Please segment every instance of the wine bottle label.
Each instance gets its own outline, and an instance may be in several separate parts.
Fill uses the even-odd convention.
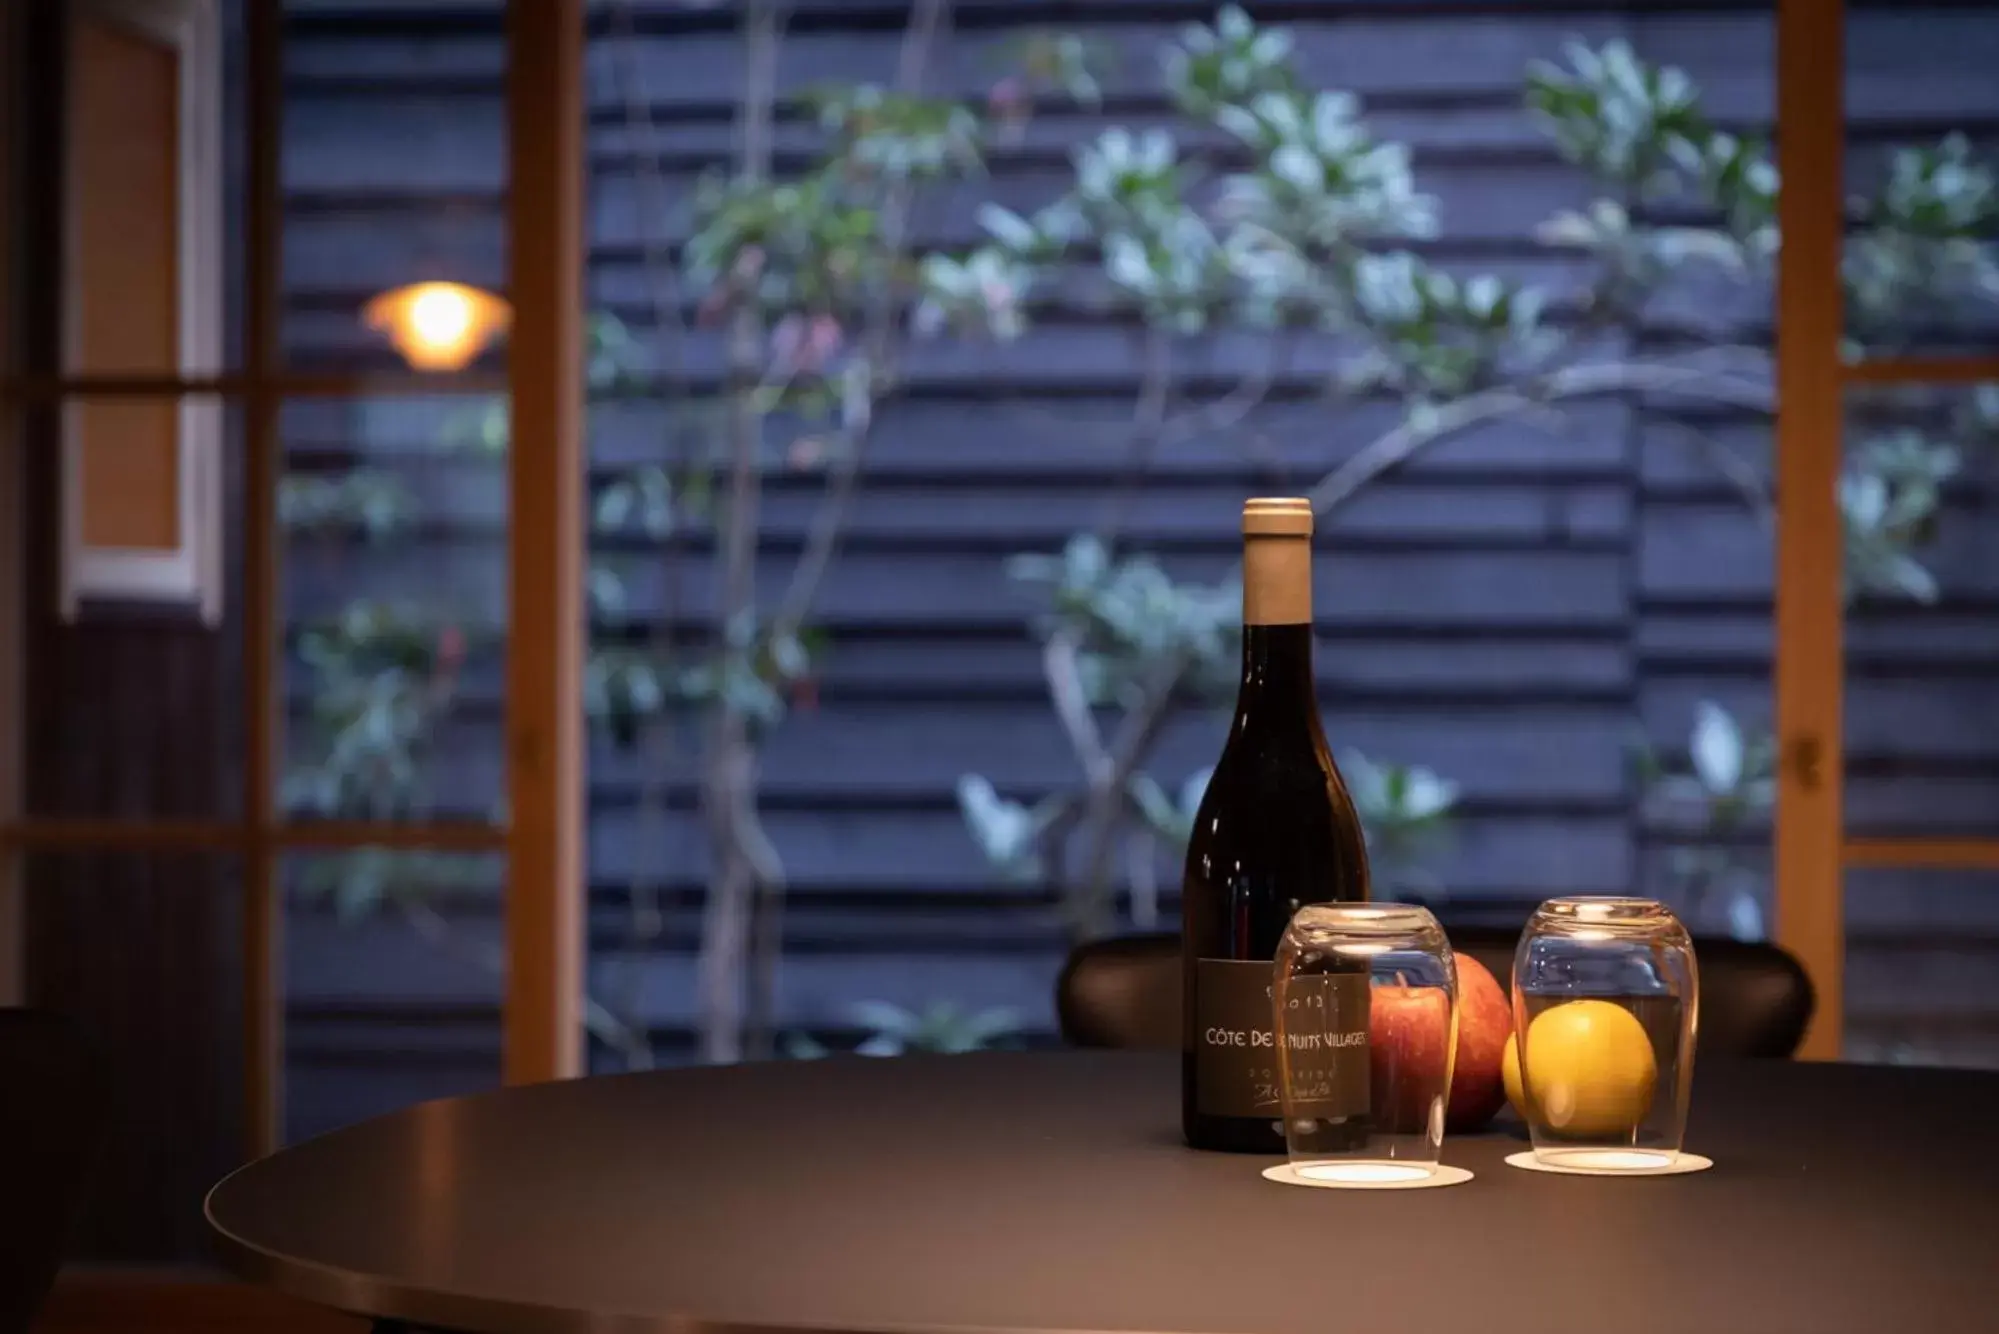
[[[1286,1115],[1297,1120],[1347,1121],[1368,1114],[1372,1095],[1370,1037],[1371,980],[1367,971],[1291,976],[1283,991],[1284,1016],[1281,1028],[1280,1071],[1288,1097]]]
[[[1294,1116],[1336,1119],[1367,1114],[1369,1103],[1368,974],[1362,973],[1294,977],[1287,990],[1286,1050],[1279,1049],[1274,1017],[1272,965],[1257,961],[1199,959],[1196,964],[1194,1010],[1196,1106],[1208,1115],[1278,1118],[1285,1115],[1283,1087],[1290,1083]]]

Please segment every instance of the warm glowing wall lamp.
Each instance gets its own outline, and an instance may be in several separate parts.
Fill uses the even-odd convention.
[[[457,282],[425,281],[390,290],[369,300],[362,313],[367,326],[385,335],[411,367],[420,371],[455,371],[465,367],[510,326],[512,312],[507,302],[491,293]]]

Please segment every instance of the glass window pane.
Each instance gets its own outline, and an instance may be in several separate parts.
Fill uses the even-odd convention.
[[[0,412],[17,431],[1,466],[20,469],[19,565],[22,629],[24,812],[28,816],[125,819],[229,817],[241,810],[243,745],[243,578],[239,500],[242,484],[241,413],[210,398],[93,397]]]
[[[1876,1062],[1999,1068],[1999,872],[1854,868],[1846,872],[1846,1058]]]
[[[504,367],[507,151],[504,89],[505,41],[496,24],[414,29],[384,10],[371,12],[292,1],[286,4],[284,123],[281,172],[284,197],[284,354],[298,368],[382,371]]]
[[[212,1252],[200,1205],[208,1187],[244,1159],[242,1030],[241,867],[234,857],[129,852],[33,851],[21,861],[27,1004],[69,1017],[95,1047],[110,1085],[107,1124],[72,1257],[82,1261],[162,1265],[203,1263]]]
[[[1698,93],[1692,108],[1700,165],[1663,173],[1656,185],[1636,185],[1638,230],[1630,239],[1640,248],[1630,256],[1644,271],[1646,249],[1672,273],[1646,301],[1641,335],[1659,352],[1691,353],[1705,345],[1729,349],[1752,378],[1760,378],[1762,355],[1769,349],[1773,315],[1776,179],[1773,168],[1776,108],[1774,7],[1767,3],[1705,10],[1647,7],[1632,15],[1630,40],[1637,55],[1650,65],[1683,70]],[[1655,156],[1660,147],[1656,133],[1638,138]],[[1614,158],[1618,134],[1601,141]],[[1615,116],[1616,99],[1598,105]],[[1688,233],[1671,232],[1675,225],[1692,225]],[[1599,118],[1585,115],[1580,123],[1588,126]]]
[[[1999,49],[1999,12],[1979,7],[1849,7],[1847,21],[1847,181],[1850,233],[1845,252],[1848,334],[1856,349],[1870,356],[1989,353],[1999,348],[1999,186],[1999,142],[1992,130],[1999,94],[1989,73]]]
[[[1999,566],[1999,527],[1993,508],[1999,493],[1999,385],[1966,387],[1903,386],[1855,389],[1848,397],[1846,460],[1841,501],[1847,532],[1848,617],[1845,671],[1846,823],[1852,836],[1999,836]]]
[[[288,732],[281,801],[294,818],[393,821],[496,820],[505,797],[501,743],[507,554],[504,400],[498,398],[437,396],[292,401],[281,414],[285,465],[279,502],[284,549],[285,706]]]
[[[1634,623],[1641,741],[1633,751],[1632,792],[1641,833],[1640,880],[1645,892],[1670,902],[1698,935],[1762,938],[1773,926],[1770,874],[1772,685],[1771,630],[1774,403],[1768,401],[1773,207],[1768,176],[1775,115],[1775,27],[1770,5],[1734,11],[1647,12],[1633,16],[1632,48],[1645,63],[1684,70],[1698,94],[1693,113],[1702,166],[1673,172],[1631,216],[1648,220],[1636,238],[1663,262],[1664,274],[1644,303],[1636,361],[1713,366],[1713,378],[1693,377],[1683,393],[1656,393],[1639,400],[1636,431],[1638,527]],[[1668,229],[1690,226],[1677,249]]]
[[[503,911],[504,857],[482,854],[458,854],[368,847],[291,855],[285,862],[285,1136],[294,1142],[423,1100],[495,1087],[501,1078],[500,1005],[505,975]]]
[[[1242,273],[1165,272],[1093,231],[1066,248],[1057,226],[982,274],[949,267],[998,233],[1088,189],[1073,160],[1162,128],[1205,181],[1260,168],[1223,209],[1204,188],[1162,202],[1194,259],[1232,234],[1247,200],[1281,197],[1259,222],[1294,230],[1311,209],[1288,193],[1321,168],[1242,145],[1204,110],[1180,114],[1159,57],[1181,32],[1150,14],[1094,12],[1069,44],[1007,26],[958,33],[927,68],[929,85],[976,109],[983,170],[918,187],[906,238],[940,283],[935,337],[895,335],[894,379],[851,379],[867,303],[801,251],[730,248],[758,211],[699,197],[702,174],[731,171],[743,39],[716,15],[654,14],[637,34],[610,23],[592,42],[592,301],[627,332],[642,370],[686,353],[687,382],[624,384],[592,413],[594,980],[654,1036],[660,1057],[1048,1039],[1054,971],[1080,933],[1173,926],[1186,807],[1220,748],[1235,681],[1231,572],[1242,497],[1327,487],[1316,576],[1326,728],[1369,794],[1380,891],[1430,901],[1456,920],[1517,921],[1549,893],[1656,889],[1707,930],[1759,935],[1767,924],[1770,549],[1766,139],[1774,102],[1768,7],[1716,12],[1311,15],[1286,25],[1303,87],[1358,95],[1366,140],[1408,148],[1363,199],[1374,256],[1358,278],[1272,263],[1292,326],[1276,335]],[[1085,763],[1051,700],[1045,651],[1058,626],[1085,644],[1074,682],[1104,738],[1141,722],[1151,668],[1190,643],[1203,670],[1144,727],[1128,806],[1037,860],[1018,833],[1083,790]],[[782,37],[778,87],[878,85],[894,77],[902,33],[830,11]],[[750,720],[757,802],[753,839],[714,846],[696,812],[720,713]],[[923,151],[892,132],[863,144],[785,106],[773,130],[779,181],[879,182],[844,155]],[[1624,155],[1623,130],[1680,116],[1680,108],[1631,106],[1626,61],[1681,68],[1701,92],[1698,165],[1660,134]],[[771,335],[737,370],[761,389],[753,438],[731,435],[720,383],[729,313],[752,290]],[[865,445],[836,546],[792,642],[785,601],[863,422]],[[755,513],[755,566],[718,602],[722,515]],[[750,893],[758,857],[782,867],[783,895]],[[752,512],[727,466],[740,447],[757,482]],[[842,417],[843,390],[865,382],[880,396]],[[1343,102],[1322,111],[1349,144]]]
[[[37,284],[59,284],[53,301],[27,308],[51,311],[60,324],[61,370],[78,375],[214,374],[238,363],[245,143],[240,5],[129,7],[74,4],[52,7],[59,22],[39,30],[61,44],[62,96],[28,99],[38,123],[29,138],[63,147],[49,162],[62,182],[25,180],[25,198],[50,201],[64,213],[60,229],[37,229],[31,236],[59,237],[64,252],[24,268],[30,297]]]

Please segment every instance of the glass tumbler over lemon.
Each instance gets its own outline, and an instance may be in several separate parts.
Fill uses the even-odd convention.
[[[1690,937],[1678,919],[1661,903],[1637,898],[1571,897],[1548,900],[1534,913],[1517,949],[1513,977],[1515,1032],[1505,1059],[1510,1092],[1529,1127],[1535,1156],[1546,1165],[1601,1171],[1655,1171],[1673,1166],[1680,1155],[1690,1092],[1698,1017],[1698,972]]]

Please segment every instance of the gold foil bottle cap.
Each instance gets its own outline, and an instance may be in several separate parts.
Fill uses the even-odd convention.
[[[1265,497],[1246,500],[1243,507],[1242,530],[1244,536],[1267,536],[1310,537],[1313,532],[1313,515],[1310,501],[1301,497]]]

